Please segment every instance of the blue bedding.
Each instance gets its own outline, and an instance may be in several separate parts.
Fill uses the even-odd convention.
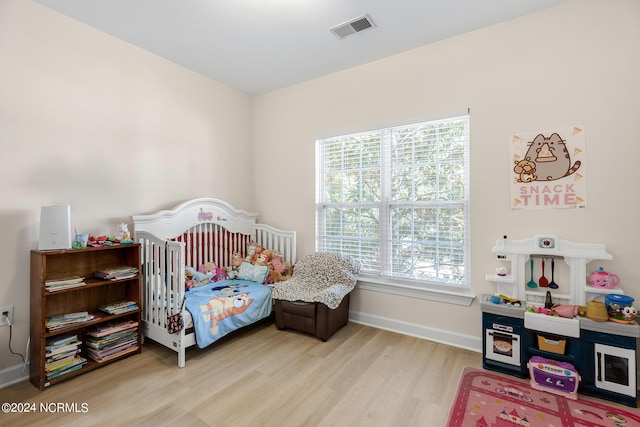
[[[253,323],[270,315],[272,310],[271,287],[245,280],[224,280],[188,290],[185,295],[185,307],[191,313],[198,347],[203,348],[223,337],[233,331]]]

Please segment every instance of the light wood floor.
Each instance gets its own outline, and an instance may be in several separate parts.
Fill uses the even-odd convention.
[[[47,403],[77,403],[80,410],[85,403],[88,407],[86,413],[48,413],[0,414],[0,425],[57,426],[240,426],[444,426],[462,368],[466,366],[482,367],[481,354],[356,324],[349,323],[325,343],[311,336],[289,331],[278,331],[271,322],[254,325],[203,350],[188,349],[186,368],[178,369],[176,353],[147,340],[142,353],[58,384],[42,392],[26,381],[0,390],[0,402]]]

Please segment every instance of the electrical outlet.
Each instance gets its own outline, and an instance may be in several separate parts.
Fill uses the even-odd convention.
[[[13,312],[14,306],[7,306],[5,307],[0,307],[0,326],[7,326],[10,324],[8,323],[13,323]]]

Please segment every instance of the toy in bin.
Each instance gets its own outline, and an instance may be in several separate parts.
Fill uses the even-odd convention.
[[[531,387],[537,390],[546,391],[555,394],[564,396],[571,399],[576,400],[577,396],[578,386],[581,378],[574,366],[566,362],[560,362],[544,358],[540,356],[533,356],[529,361],[527,365],[529,369],[531,379],[530,383]]]
[[[609,320],[614,322],[626,324],[635,324],[634,320],[637,316],[637,309],[631,305],[634,303],[634,298],[625,295],[615,294],[610,294],[606,296],[606,304]]]

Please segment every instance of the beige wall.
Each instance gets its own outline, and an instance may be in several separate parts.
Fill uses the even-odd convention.
[[[314,138],[375,127],[469,107],[471,112],[471,288],[476,295],[495,292],[495,287],[485,280],[485,274],[492,273],[497,265],[492,250],[495,240],[505,234],[514,239],[525,239],[537,234],[553,234],[570,241],[604,243],[615,260],[600,264],[620,275],[625,291],[640,300],[637,240],[640,236],[638,191],[635,177],[640,150],[637,124],[640,116],[640,25],[640,2],[633,0],[607,2],[583,0],[534,14],[255,98],[254,125],[255,159],[265,165],[281,165],[267,174],[255,176],[257,207],[266,220],[278,222],[299,231],[299,255],[314,249]],[[583,210],[515,211],[510,209],[509,194],[510,165],[508,139],[510,133],[558,128],[579,124],[586,128],[588,208]],[[425,335],[431,335],[430,328],[445,328],[455,342],[457,334],[481,338],[480,312],[477,300],[470,308],[361,290],[352,298],[352,311],[381,318],[379,324],[406,322],[401,329],[425,328]],[[596,269],[600,263],[591,263],[588,268]]]
[[[0,0],[0,149],[2,153],[0,172],[0,231],[3,241],[0,251],[0,306],[15,305],[12,349],[24,353],[29,331],[29,250],[37,248],[40,206],[55,204],[72,204],[72,227],[85,232],[113,235],[118,222],[127,221],[132,214],[153,212],[195,197],[218,197],[244,209],[253,210],[251,167],[239,173],[234,162],[250,157],[251,97],[217,83],[105,34],[73,21],[34,2],[21,0]],[[0,328],[0,384],[2,369],[20,363],[20,359],[10,355],[7,346],[10,328]]]

